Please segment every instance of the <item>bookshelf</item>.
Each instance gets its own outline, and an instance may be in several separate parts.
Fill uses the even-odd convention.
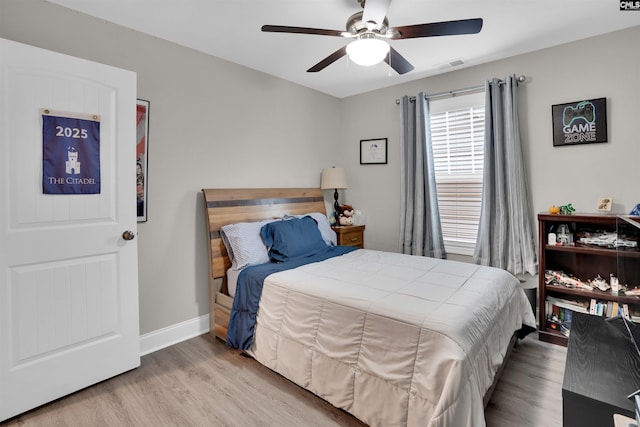
[[[564,215],[540,213],[538,217],[539,251],[539,340],[567,346],[570,323],[573,313],[582,312],[609,317],[617,314],[617,310],[626,307],[631,317],[640,316],[640,297],[628,295],[621,291],[616,294],[610,289],[603,291],[596,288],[592,290],[582,288],[582,284],[588,284],[598,276],[610,283],[610,275],[617,277],[620,285],[626,285],[629,290],[640,285],[640,251],[637,245],[640,240],[640,217],[634,217],[603,214],[582,214]],[[560,279],[551,281],[549,271],[557,272]],[[559,322],[549,322],[554,314]],[[553,237],[548,235],[552,232],[556,236],[555,243]],[[566,328],[561,328],[564,321]]]

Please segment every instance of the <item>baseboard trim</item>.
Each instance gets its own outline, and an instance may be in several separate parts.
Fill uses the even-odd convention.
[[[202,316],[181,322],[155,331],[150,332],[140,336],[140,355],[142,356],[162,349],[202,334],[209,332],[209,315],[207,314]]]

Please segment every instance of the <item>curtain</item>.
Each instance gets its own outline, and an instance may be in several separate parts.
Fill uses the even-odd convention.
[[[536,243],[529,199],[529,195],[521,146],[517,106],[517,80],[514,75],[502,81],[495,79],[485,82],[485,129],[483,194],[478,236],[474,257],[476,263],[505,269],[515,275],[528,273],[532,275],[537,273]]]
[[[400,110],[401,118],[401,211],[400,250],[406,254],[443,258],[446,256],[440,221],[438,205],[430,129],[429,106],[424,93],[419,93],[414,102],[407,96],[402,97]]]

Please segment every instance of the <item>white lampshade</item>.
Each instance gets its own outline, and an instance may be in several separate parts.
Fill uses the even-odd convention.
[[[346,189],[347,185],[346,172],[344,168],[336,167],[332,167],[323,169],[321,175],[321,189]]]
[[[388,54],[390,47],[386,41],[375,38],[362,38],[352,42],[347,46],[346,50],[349,57],[353,62],[359,65],[366,66],[374,65],[384,60],[385,56]]]

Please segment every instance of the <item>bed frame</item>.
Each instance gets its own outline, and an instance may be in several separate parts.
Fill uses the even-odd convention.
[[[271,218],[281,218],[286,214],[294,215],[315,212],[327,213],[322,190],[318,188],[283,188],[271,189],[263,188],[261,189],[203,189],[209,241],[208,249],[209,255],[209,295],[210,317],[210,333],[222,340],[226,340],[228,325],[232,302],[232,298],[228,294],[226,282],[226,271],[231,265],[226,249],[220,236],[220,230],[222,226],[233,223],[258,221]]]
[[[231,265],[226,249],[220,236],[220,230],[222,226],[233,223],[258,221],[271,218],[281,218],[286,214],[303,214],[313,212],[327,213],[321,188],[288,188],[264,189],[203,189],[207,222],[209,261],[209,294],[210,316],[210,333],[225,342],[233,299],[228,294],[226,283],[226,271]],[[517,339],[517,330],[511,338],[503,363],[498,370],[491,386],[484,397],[484,406],[486,407],[496,386]]]

